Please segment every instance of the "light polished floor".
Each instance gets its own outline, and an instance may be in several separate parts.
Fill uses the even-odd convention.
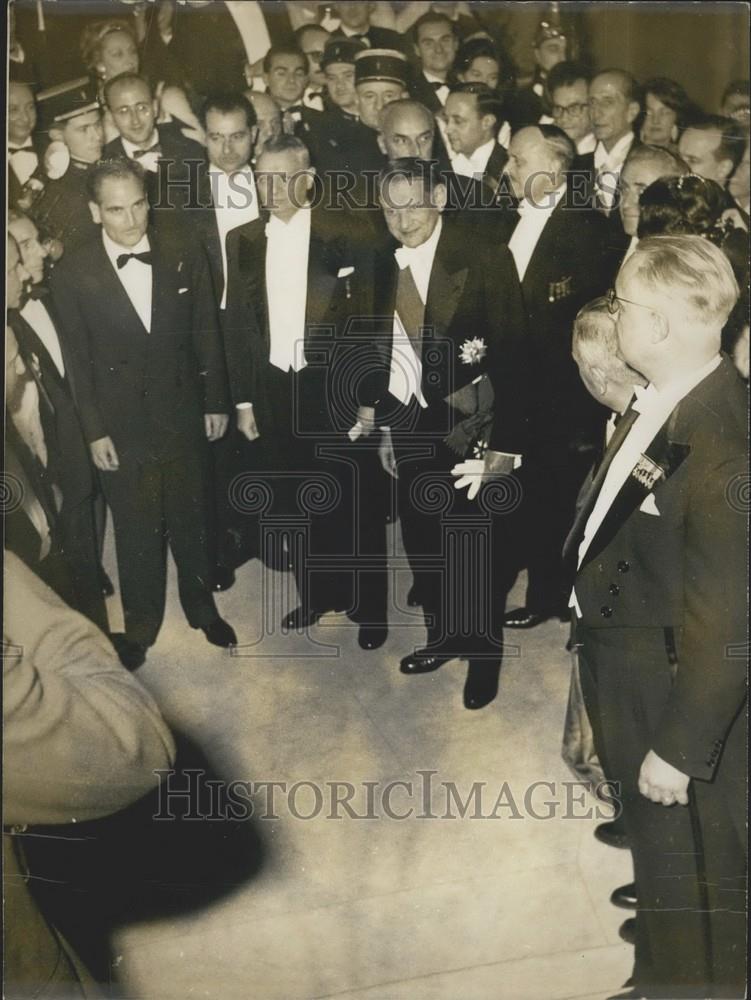
[[[113,938],[115,965],[127,996],[146,1000],[289,1000],[331,997],[366,1000],[593,1000],[618,992],[631,970],[632,950],[617,937],[624,913],[607,902],[612,888],[631,879],[630,855],[594,841],[597,802],[581,791],[559,756],[570,669],[566,626],[554,622],[506,637],[519,647],[504,665],[498,699],[480,712],[468,712],[460,704],[465,666],[455,660],[433,674],[407,678],[398,672],[398,659],[425,636],[420,619],[403,606],[409,574],[396,571],[392,583],[393,624],[385,647],[372,653],[359,650],[356,629],[342,616],[328,616],[306,636],[279,634],[278,620],[297,601],[289,575],[263,570],[257,559],[241,569],[235,587],[218,598],[222,614],[235,626],[242,647],[234,657],[209,645],[182,620],[171,570],[168,615],[159,639],[137,676],[155,693],[169,722],[205,754],[215,775],[228,782],[286,782],[270,804],[268,788],[254,796],[254,831],[264,848],[258,871],[227,882],[211,904],[146,917],[120,927]],[[335,780],[352,785],[350,808],[331,804]],[[110,607],[113,626],[121,616],[116,597]],[[524,593],[520,579],[509,604]],[[351,791],[343,784],[338,787],[340,802]],[[464,817],[454,794],[467,804]]]

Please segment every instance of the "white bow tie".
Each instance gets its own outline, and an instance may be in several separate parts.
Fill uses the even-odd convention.
[[[410,248],[402,246],[395,250],[394,255],[400,270],[412,265],[419,258],[421,247]]]

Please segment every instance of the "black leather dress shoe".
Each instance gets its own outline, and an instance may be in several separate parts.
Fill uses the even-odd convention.
[[[361,648],[365,650],[373,650],[381,647],[385,642],[388,636],[388,627],[380,626],[360,625],[358,633],[358,643]]]
[[[548,620],[553,614],[544,614],[533,612],[524,607],[507,612],[504,616],[504,625],[509,628],[530,629]]]
[[[406,656],[400,661],[400,672],[407,674],[418,674],[430,672],[437,669],[452,658],[445,655],[441,656],[424,649],[418,649],[413,653]]]
[[[234,585],[236,578],[233,570],[221,565],[217,565],[214,570],[213,585],[214,592],[223,592],[228,590]]]
[[[111,579],[106,572],[103,567],[100,567],[99,576],[100,574],[100,583],[102,595],[106,597],[114,596],[115,589]]]
[[[112,633],[110,638],[113,645],[122,665],[130,671],[137,669],[145,662],[147,648],[141,644],[128,639],[124,633]]]
[[[463,703],[465,708],[471,710],[478,710],[491,703],[497,696],[500,667],[496,664],[470,662],[463,692]]]
[[[209,625],[201,628],[205,635],[208,642],[216,646],[225,648],[237,645],[237,638],[233,629],[227,622],[220,618],[218,618]]]
[[[636,919],[632,917],[624,921],[620,927],[618,933],[622,940],[629,944],[634,945],[635,941]]]
[[[406,600],[408,607],[413,608],[422,606],[422,599],[417,586],[413,584],[408,592]]]
[[[610,896],[610,900],[613,905],[620,908],[633,910],[637,909],[638,903],[638,897],[635,883],[630,883],[616,888]]]
[[[594,835],[599,841],[609,846],[624,849],[630,847],[628,837],[619,821],[611,821],[600,824],[595,828]]]

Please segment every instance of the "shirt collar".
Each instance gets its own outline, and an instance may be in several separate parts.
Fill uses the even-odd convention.
[[[566,192],[566,183],[564,182],[552,192],[547,195],[543,205],[537,205],[530,202],[525,198],[521,199],[518,206],[518,211],[521,216],[528,215],[542,219],[547,217],[557,206]]]
[[[632,406],[638,413],[645,414],[656,412],[669,412],[702,381],[718,367],[721,362],[721,357],[718,353],[708,362],[700,368],[676,378],[658,390],[651,382],[646,387],[634,386],[635,398]]]
[[[443,86],[448,86],[447,81],[441,79],[436,75],[428,70],[424,69],[423,68],[422,73],[424,77],[428,82],[441,84],[439,85]]]
[[[105,250],[109,259],[115,266],[118,256],[124,253],[142,253],[150,250],[150,246],[148,234],[144,234],[142,238],[135,246],[125,247],[118,244],[110,238],[102,227],[102,238]]]
[[[9,150],[14,151],[27,150],[34,151],[33,143],[30,135],[22,145],[18,145],[9,141],[8,146]]]
[[[493,152],[496,142],[495,138],[491,138],[490,140],[478,147],[474,151],[468,158],[470,162],[477,171],[481,173],[485,171],[488,162]]]
[[[305,205],[300,207],[288,222],[284,222],[280,219],[272,214],[267,222],[265,231],[267,236],[276,232],[280,234],[284,234],[299,240],[304,233],[309,230],[311,222],[311,210],[309,205]]]
[[[250,179],[254,179],[252,167],[248,164],[229,174],[209,161],[208,170],[209,173],[218,177],[220,183],[229,183],[230,177],[234,177],[240,174],[249,175]]]
[[[134,159],[136,151],[147,150],[159,143],[160,138],[157,130],[155,127],[145,147],[134,144],[123,136],[121,136],[122,145],[129,159]]]
[[[605,166],[611,169],[616,169],[621,167],[635,138],[634,133],[630,131],[623,136],[617,142],[609,152],[605,148],[603,142],[598,142],[595,148],[594,159],[595,157],[595,166],[599,168]]]
[[[345,36],[349,38],[356,37],[361,37],[368,34],[371,26],[370,25],[366,26],[364,30],[351,29],[343,24],[340,24],[340,29]]]
[[[442,230],[442,219],[439,215],[438,221],[430,237],[422,244],[413,248],[401,246],[395,252],[395,257],[400,269],[410,266],[415,261],[419,259],[432,259],[434,255]]]
[[[594,133],[590,132],[579,140],[576,145],[578,154],[581,155],[587,154],[593,152],[597,146],[597,141]]]

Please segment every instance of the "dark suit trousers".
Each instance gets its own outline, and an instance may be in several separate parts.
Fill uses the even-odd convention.
[[[272,489],[273,498],[270,511],[276,524],[294,538],[290,550],[301,604],[322,612],[334,609],[349,611],[354,620],[368,623],[385,622],[387,585],[385,510],[386,482],[374,449],[363,441],[352,443],[342,434],[334,431],[326,406],[325,372],[307,368],[298,373],[284,373],[270,365],[263,377],[267,387],[266,400],[256,412],[260,431],[257,471]]]
[[[209,625],[218,615],[211,590],[211,564],[208,539],[209,489],[206,454],[203,448],[163,460],[140,463],[121,459],[120,470],[101,474],[102,485],[113,516],[121,593],[127,637],[148,647],[156,640],[164,616],[167,576],[166,547],[168,542],[177,567],[180,601],[189,624],[195,628]]]
[[[422,598],[428,632],[428,645],[449,655],[498,664],[502,657],[502,623],[506,595],[513,580],[509,563],[503,556],[504,525],[484,503],[485,486],[474,500],[468,500],[466,490],[457,490],[450,470],[461,460],[442,441],[454,419],[446,406],[439,403],[422,410],[414,400],[408,408],[393,403],[391,424],[398,471],[397,501],[404,545]]]
[[[672,687],[673,675],[662,629],[589,629],[577,623],[582,688],[594,731],[596,746],[608,778],[620,783],[624,822],[631,844],[639,902],[637,917],[635,984],[649,998],[740,997],[745,959],[745,927],[742,912],[743,853],[737,828],[733,825],[721,786],[716,782],[691,781],[690,806],[661,806],[640,795],[637,778]]]
[[[525,605],[530,611],[543,614],[557,611],[567,605],[571,581],[565,575],[561,554],[564,543],[575,517],[576,501],[582,483],[592,464],[593,454],[591,450],[579,451],[562,443],[525,455],[519,473],[523,494],[520,516],[519,532],[516,536],[518,568],[528,567],[528,581]]]

